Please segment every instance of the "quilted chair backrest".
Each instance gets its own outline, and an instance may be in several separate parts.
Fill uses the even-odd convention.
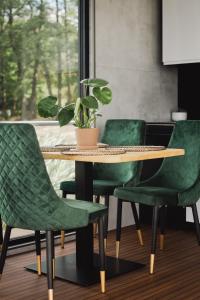
[[[28,124],[0,124],[0,170],[0,213],[4,222],[9,225],[14,227],[29,228],[33,228],[37,222],[39,228],[40,219],[42,220],[55,209],[58,198],[51,184],[39,146],[35,131],[32,125]]]
[[[185,155],[183,156],[175,157],[164,159],[163,163],[159,171],[148,182],[157,186],[162,186],[176,189],[180,191],[183,191],[191,187],[196,181],[200,174],[200,121],[192,120],[185,121],[179,121],[177,122],[168,146],[170,148],[181,148],[185,149]]]
[[[115,146],[128,146],[143,145],[145,136],[145,122],[142,120],[120,119],[111,119],[106,122],[104,133],[101,141],[104,143]],[[119,181],[125,183],[129,181],[135,177],[138,177],[136,181],[139,180],[139,171],[141,166],[141,162],[127,162],[129,163],[109,164],[95,164],[94,171],[94,179],[110,180],[114,180]]]

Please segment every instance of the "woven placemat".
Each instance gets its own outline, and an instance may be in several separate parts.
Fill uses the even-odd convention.
[[[69,155],[83,155],[90,156],[109,155],[113,155],[122,154],[126,153],[126,151],[122,149],[118,149],[104,148],[104,149],[86,150],[82,150],[72,149],[67,151],[63,151],[62,154]]]
[[[59,145],[55,145],[55,147],[66,147],[70,149],[76,149],[77,148],[77,144],[57,144]],[[97,146],[99,148],[105,148],[109,146],[108,144],[102,143],[98,143]]]
[[[49,146],[44,146],[40,147],[41,151],[44,152],[61,152],[65,154],[92,155],[101,155],[118,154],[122,154],[126,152],[136,152],[153,151],[157,151],[166,149],[166,147],[164,146],[112,146],[108,147],[108,145],[104,144],[100,144],[105,146],[101,146],[97,149],[93,150],[80,150],[76,149],[76,145],[73,144],[69,145],[71,144],[67,145],[63,145]]]
[[[112,149],[125,150],[127,152],[136,152],[153,151],[157,151],[166,149],[166,147],[164,146],[111,146],[108,148]]]
[[[67,146],[58,146],[60,147],[56,146],[57,147],[53,146],[41,146],[40,148],[42,152],[60,152],[67,151],[71,148]]]

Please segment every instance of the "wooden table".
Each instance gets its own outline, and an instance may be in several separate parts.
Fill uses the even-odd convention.
[[[76,198],[79,199],[89,201],[93,201],[93,177],[92,173],[93,169],[93,163],[117,163],[137,161],[169,157],[180,156],[184,155],[184,149],[164,149],[166,150],[153,151],[131,152],[127,152],[123,154],[105,155],[79,155],[65,154],[54,152],[44,152],[43,155],[44,159],[72,160],[75,161]],[[88,227],[77,230],[76,235],[76,254],[56,258],[56,277],[86,286],[98,282],[99,280],[98,259],[98,255],[93,252],[93,234],[92,223]],[[106,260],[107,278],[109,278],[135,270],[144,266],[143,264],[107,256]],[[45,262],[42,267],[45,274]],[[35,270],[35,265],[30,268]]]

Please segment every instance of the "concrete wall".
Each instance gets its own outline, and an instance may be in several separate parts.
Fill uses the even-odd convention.
[[[177,108],[177,71],[175,67],[170,67],[162,66],[161,61],[161,0],[95,0],[95,21],[91,26],[91,77],[94,69],[97,77],[103,78],[109,81],[113,91],[113,103],[102,108],[103,117],[98,122],[101,127],[107,118],[139,118],[148,121],[169,121],[171,111]],[[127,209],[125,209],[126,219],[126,224],[131,223],[132,217]],[[115,222],[115,212],[111,217],[112,221],[109,226],[113,227]],[[91,11],[93,16],[93,6],[94,2],[91,0]],[[111,205],[115,207],[113,199]],[[95,39],[93,30],[95,26]],[[93,42],[95,42],[95,49],[93,46]],[[96,52],[94,56],[94,48]]]

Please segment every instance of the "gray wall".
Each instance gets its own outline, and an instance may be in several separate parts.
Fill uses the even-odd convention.
[[[177,108],[177,70],[173,67],[162,66],[161,61],[161,0],[96,0],[96,76],[104,78],[108,80],[113,90],[113,103],[108,107],[103,107],[103,117],[100,122],[102,123],[107,119],[111,117],[115,118],[140,118],[149,121],[170,121],[170,111]]]
[[[97,122],[102,127],[106,119],[113,118],[135,118],[143,119],[147,121],[169,121],[171,111],[177,108],[177,71],[175,67],[170,67],[162,66],[161,61],[161,0],[95,0],[95,12],[96,18],[95,23],[91,27],[91,45],[95,41],[96,56],[94,60],[93,52],[94,48],[91,46],[91,70],[96,72],[96,77],[107,79],[109,81],[113,91],[113,103],[102,108],[103,117]],[[127,208],[126,215],[126,219],[128,223],[131,217]],[[91,13],[93,9],[93,0],[91,0]],[[92,29],[95,24],[95,37]],[[115,213],[111,217],[113,223]]]

